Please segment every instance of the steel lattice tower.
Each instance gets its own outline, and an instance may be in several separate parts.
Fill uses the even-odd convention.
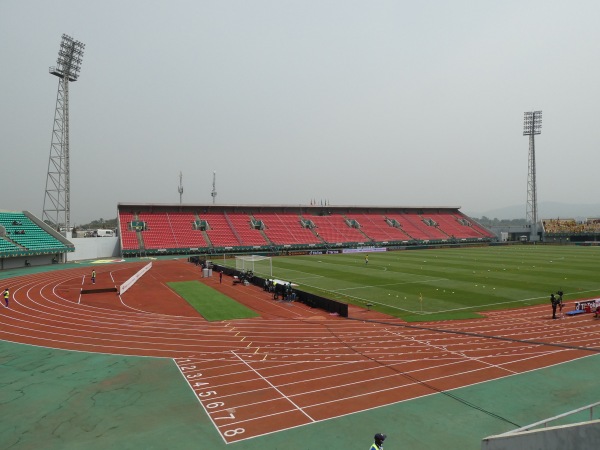
[[[59,78],[58,89],[52,136],[45,194],[43,206],[42,220],[58,230],[64,227],[65,235],[70,232],[70,159],[69,136],[69,83],[77,80],[81,65],[85,45],[63,33],[58,56],[56,67],[50,67],[49,72]]]
[[[534,241],[538,241],[537,226],[538,221],[537,198],[536,169],[535,158],[535,143],[534,136],[541,134],[542,120],[542,111],[524,112],[524,123],[523,136],[529,136],[528,176],[527,183],[527,197],[526,218],[531,227],[531,231],[530,240]]]

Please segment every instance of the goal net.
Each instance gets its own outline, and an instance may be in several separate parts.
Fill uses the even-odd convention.
[[[242,255],[240,256],[235,256],[236,269],[243,272],[247,271],[251,271],[255,274],[259,276],[268,277],[272,277],[272,258],[270,257],[255,255]]]

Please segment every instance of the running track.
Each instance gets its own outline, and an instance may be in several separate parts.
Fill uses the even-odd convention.
[[[201,318],[180,298],[166,286],[165,282],[198,279],[198,269],[182,260],[154,262],[154,267],[122,297],[112,293],[80,295],[82,287],[90,288],[89,267],[29,275],[2,281],[11,288],[11,308],[0,310],[0,340],[78,351],[172,358],[225,442],[229,443],[473,384],[516,374],[587,356],[600,350],[600,322],[584,315],[551,321],[550,306],[542,306],[492,313],[484,320],[441,322],[411,325],[397,319],[380,318],[352,308],[350,319],[343,319],[296,304],[283,304],[272,300],[258,288],[230,285],[227,279],[219,286],[217,276],[203,281],[261,312],[262,318],[210,323]],[[122,263],[97,267],[99,288],[119,285],[140,269],[145,263]]]

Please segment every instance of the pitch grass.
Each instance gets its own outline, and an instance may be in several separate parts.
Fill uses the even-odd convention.
[[[394,251],[369,254],[369,263],[365,264],[365,253],[279,257],[273,259],[273,277],[297,284],[299,289],[315,293],[328,298],[363,307],[371,303],[370,308],[411,321],[458,319],[480,317],[479,312],[547,303],[550,312],[549,294],[561,290],[565,292],[564,301],[571,302],[575,300],[600,296],[600,247],[536,245],[514,245],[467,248]],[[567,311],[573,309],[573,305],[566,304]]]
[[[259,317],[254,311],[240,304],[234,300],[197,281],[187,281],[185,282],[169,282],[166,284],[183,298],[208,321],[215,321]]]

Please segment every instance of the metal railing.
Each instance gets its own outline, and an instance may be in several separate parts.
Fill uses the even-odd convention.
[[[593,420],[593,414],[594,408],[600,407],[600,401],[565,413],[549,418],[534,423],[520,428],[503,433],[497,436],[504,436],[518,433],[530,430],[534,428],[541,427],[547,427],[550,422],[553,422],[572,415],[585,411],[589,409],[589,421]]]

